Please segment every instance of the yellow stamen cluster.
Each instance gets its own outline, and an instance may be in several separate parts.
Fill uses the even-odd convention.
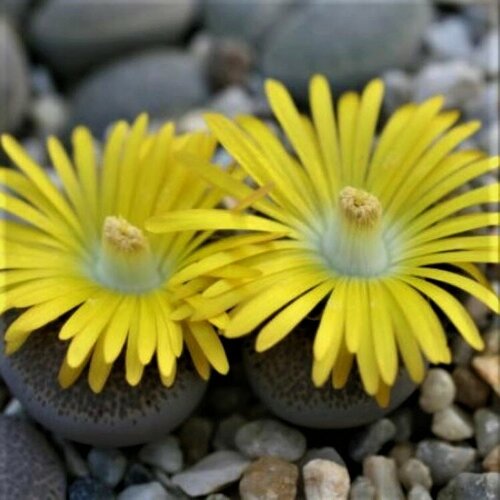
[[[361,189],[348,186],[340,190],[339,197],[340,207],[343,215],[350,221],[361,227],[372,228],[379,222],[382,214],[382,207],[377,197]]]

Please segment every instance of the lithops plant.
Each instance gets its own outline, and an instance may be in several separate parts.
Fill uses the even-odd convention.
[[[6,329],[0,369],[13,392],[46,426],[71,438],[91,443],[121,445],[144,441],[169,430],[191,411],[200,399],[211,368],[225,374],[229,367],[223,347],[213,326],[207,321],[192,322],[171,315],[186,291],[183,285],[183,270],[193,263],[211,256],[210,245],[203,245],[211,237],[212,231],[190,231],[189,224],[178,232],[159,236],[144,232],[144,221],[152,215],[187,208],[212,208],[220,202],[222,194],[177,161],[174,154],[183,149],[206,163],[213,154],[217,142],[206,133],[175,136],[173,124],[167,124],[154,134],[148,133],[148,118],[143,114],[131,126],[122,121],[114,126],[100,155],[89,131],[81,126],[73,132],[73,158],[69,156],[56,138],[48,138],[48,150],[54,171],[52,177],[34,161],[11,136],[2,136],[3,148],[17,168],[0,168],[0,207],[5,214],[0,223],[2,241],[0,265],[1,312],[10,311],[16,316]],[[191,372],[180,373],[189,362],[178,363],[185,345],[199,377],[194,377]],[[205,285],[207,278],[192,281],[190,287],[198,290]],[[86,369],[88,382],[81,382],[71,388]],[[121,364],[120,370],[112,370],[115,363]],[[140,418],[144,429],[136,429]]]
[[[427,359],[430,363],[450,363],[451,357],[444,329],[433,307],[437,307],[472,347],[480,350],[484,345],[476,325],[461,303],[442,284],[465,291],[498,313],[498,299],[476,264],[499,262],[498,237],[487,230],[500,222],[497,212],[463,213],[463,209],[499,201],[498,182],[464,192],[459,189],[472,180],[499,167],[499,157],[487,158],[480,150],[453,150],[480,128],[477,122],[456,125],[459,115],[454,111],[442,111],[444,99],[437,96],[417,105],[411,103],[396,111],[374,140],[383,94],[383,83],[377,79],[369,83],[361,95],[350,91],[341,96],[335,112],[328,83],[323,76],[314,76],[310,85],[311,118],[300,115],[284,85],[276,81],[267,81],[266,88],[269,103],[290,144],[291,152],[263,122],[250,116],[234,121],[217,114],[205,116],[209,127],[242,170],[240,183],[230,178],[214,166],[197,164],[185,154],[182,159],[209,181],[239,200],[248,195],[247,179],[256,186],[254,192],[262,194],[244,203],[247,213],[192,209],[146,222],[151,231],[160,233],[176,230],[180,221],[189,220],[191,229],[212,229],[215,220],[225,229],[263,232],[275,237],[273,241],[243,246],[226,256],[226,263],[252,270],[255,274],[244,279],[222,278],[189,300],[193,307],[191,319],[199,321],[228,312],[222,334],[231,339],[257,332],[255,350],[263,353],[285,339],[314,308],[319,307],[320,315],[312,346],[312,382],[318,388],[329,382],[335,390],[343,388],[349,380],[353,365],[357,366],[363,389],[383,407],[389,406],[391,390],[399,379],[400,359],[414,383],[422,382]],[[477,236],[477,228],[487,232]]]

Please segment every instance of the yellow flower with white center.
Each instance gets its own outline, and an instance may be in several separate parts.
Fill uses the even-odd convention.
[[[172,232],[187,224],[192,229],[213,229],[218,223],[223,229],[264,231],[280,236],[276,242],[245,246],[232,253],[231,263],[258,271],[258,275],[245,279],[222,278],[200,293],[189,298],[192,320],[202,320],[229,310],[223,334],[232,339],[257,330],[256,349],[261,352],[274,346],[320,303],[324,304],[313,347],[313,382],[320,387],[331,377],[334,388],[343,388],[355,360],[366,392],[385,405],[398,372],[400,357],[415,383],[423,380],[425,365],[422,353],[431,363],[449,363],[451,358],[443,328],[431,304],[440,308],[470,345],[479,350],[484,344],[473,321],[459,301],[439,284],[450,285],[468,293],[498,312],[498,300],[476,263],[498,263],[498,238],[492,234],[476,235],[473,230],[498,225],[499,213],[461,213],[466,208],[499,201],[498,182],[458,194],[457,190],[473,179],[499,167],[499,157],[488,158],[479,151],[453,151],[479,128],[477,121],[456,126],[458,112],[441,110],[444,98],[438,96],[420,104],[408,104],[397,110],[374,141],[376,126],[383,97],[383,83],[377,79],[369,83],[361,95],[350,91],[341,96],[335,113],[329,87],[324,77],[314,76],[310,86],[311,119],[300,114],[282,83],[268,80],[266,90],[270,105],[294,151],[289,151],[262,121],[246,116],[234,122],[216,113],[205,117],[211,130],[244,172],[239,183],[214,166],[197,164],[187,154],[182,157],[187,165],[238,200],[248,196],[247,177],[268,195],[248,204],[252,213],[235,213],[212,210],[191,210],[150,220],[146,226],[155,232]]]
[[[48,145],[55,181],[33,161],[11,136],[2,136],[2,146],[18,169],[0,168],[0,182],[5,189],[0,194],[0,207],[6,214],[1,222],[2,244],[0,268],[1,310],[18,309],[23,310],[5,332],[6,353],[11,354],[20,348],[32,332],[57,319],[62,319],[59,339],[70,342],[59,375],[60,385],[69,387],[89,364],[88,379],[92,391],[101,392],[116,359],[125,351],[126,379],[130,385],[138,385],[147,365],[156,359],[162,383],[168,387],[174,382],[177,362],[186,344],[198,373],[207,380],[211,366],[220,373],[228,372],[228,363],[220,339],[208,321],[175,321],[169,316],[182,296],[181,287],[172,283],[182,268],[202,256],[210,255],[209,247],[202,245],[211,237],[212,232],[185,231],[167,235],[151,235],[144,232],[144,221],[154,214],[189,208],[210,209],[220,203],[221,193],[175,160],[176,152],[185,150],[206,163],[212,157],[216,144],[208,134],[175,135],[173,124],[167,124],[151,136],[147,131],[148,119],[142,114],[131,127],[124,122],[117,123],[105,144],[102,156],[97,154],[92,136],[86,128],[78,127],[72,135],[74,154],[71,159],[56,138],[49,138]]]

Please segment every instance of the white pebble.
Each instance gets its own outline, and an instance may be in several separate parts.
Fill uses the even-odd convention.
[[[139,459],[144,463],[155,466],[168,473],[174,473],[180,471],[183,465],[183,457],[178,438],[170,435],[158,441],[147,444],[139,451]]]
[[[422,410],[428,413],[434,413],[451,405],[455,397],[456,389],[454,382],[451,376],[445,369],[435,368],[428,371],[427,375],[420,389],[420,396],[419,403]]]
[[[306,500],[342,500],[346,498],[349,491],[350,483],[350,478],[346,467],[340,465],[332,461],[321,459],[315,459],[308,462],[303,468],[304,487]]]
[[[466,413],[455,405],[449,407],[434,413],[432,423],[432,432],[437,436],[450,441],[458,441],[470,438],[474,435],[474,428],[472,418]]]

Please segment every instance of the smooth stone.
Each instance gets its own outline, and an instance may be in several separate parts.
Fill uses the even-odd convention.
[[[306,500],[321,500],[325,499],[334,500],[342,500],[346,499],[350,488],[350,477],[346,467],[338,464],[332,461],[321,459],[314,459],[306,464],[302,470]]]
[[[350,455],[352,459],[358,462],[362,462],[364,458],[370,455],[376,455],[384,445],[395,437],[396,433],[396,427],[392,421],[386,418],[384,418],[373,423],[354,437],[350,444]]]
[[[413,0],[402,2],[364,3],[361,16],[358,4],[346,2],[325,2],[321,0],[310,0],[280,21],[263,45],[261,66],[264,74],[284,82],[299,99],[306,100],[310,76],[316,73],[322,73],[332,82],[336,92],[356,87],[392,68],[405,68],[413,60],[420,47],[422,35],[431,18],[432,13],[429,1]]]
[[[165,489],[168,495],[168,500],[188,500],[189,497],[185,494],[181,488],[173,482],[171,477],[161,470],[155,467],[154,472],[154,476],[155,480],[159,482]]]
[[[419,485],[423,487],[427,490],[430,490],[432,486],[432,480],[429,468],[421,461],[415,458],[411,458],[403,464],[398,470],[398,476],[401,483],[407,490],[411,490],[412,487]]]
[[[417,485],[413,486],[409,491],[407,497],[408,500],[432,500],[432,497],[428,490],[418,483]]]
[[[446,107],[450,108],[461,107],[468,101],[477,98],[482,91],[484,83],[481,70],[466,61],[458,60],[431,63],[424,65],[415,78],[415,89],[413,98],[418,102],[422,101],[436,95],[444,94]]]
[[[349,500],[375,500],[375,496],[376,492],[375,487],[370,479],[364,476],[359,476],[352,482],[349,494]]]
[[[300,461],[300,464],[302,467],[312,460],[317,459],[321,459],[334,462],[341,466],[345,466],[345,462],[337,451],[332,447],[325,447],[321,448],[312,448],[307,450],[305,454]]]
[[[209,455],[191,467],[173,476],[172,480],[174,484],[178,485],[186,494],[193,496],[206,495],[216,491],[238,480],[250,462],[243,456],[239,453],[232,451],[218,451]]]
[[[196,13],[197,0],[184,0],[180,2],[173,2],[169,0],[156,0],[152,2],[144,2],[140,0],[128,0],[124,2],[96,2],[85,0],[52,0],[43,4],[32,17],[30,32],[32,44],[56,71],[64,75],[72,75],[111,58],[155,44],[171,43],[179,40],[190,26]]]
[[[190,464],[198,461],[209,453],[210,440],[214,430],[214,423],[207,418],[195,416],[188,419],[180,428],[179,435],[180,443],[187,461]]]
[[[183,455],[178,438],[170,435],[147,444],[140,449],[138,457],[142,462],[159,468],[168,473],[176,473],[183,469]]]
[[[488,385],[471,371],[468,367],[463,366],[459,366],[451,373],[456,387],[456,394],[455,401],[464,405],[472,409],[480,408],[486,406],[490,393],[490,389]]]
[[[117,500],[169,500],[173,497],[169,497],[168,493],[159,482],[151,482],[143,484],[129,486],[118,495]]]
[[[497,395],[500,395],[500,355],[487,355],[475,356],[472,361],[472,366],[482,379],[489,384],[491,388],[495,391]]]
[[[295,0],[274,0],[270,2],[250,2],[246,0],[231,0],[231,2],[222,2],[218,0],[206,0],[204,4],[203,17],[205,27],[211,33],[218,36],[240,38],[253,44],[260,44],[267,34],[275,28],[277,22],[281,22]]]
[[[53,438],[63,456],[66,468],[70,475],[77,478],[88,476],[90,473],[89,467],[73,443],[69,441],[62,439],[55,435],[54,434]]]
[[[489,472],[500,472],[500,444],[497,444],[494,448],[490,450],[490,451],[483,460],[482,465],[485,470]]]
[[[447,17],[440,21],[431,25],[425,34],[424,40],[432,56],[441,59],[467,59],[472,55],[473,49],[470,33],[467,23],[462,16],[456,15]]]
[[[415,455],[415,444],[410,442],[402,442],[396,444],[389,452],[388,456],[394,459],[398,467],[400,467]]]
[[[498,445],[498,440],[500,433],[500,415],[486,408],[484,408],[476,411],[473,416],[475,428],[475,435],[477,447],[479,455],[483,457],[490,452],[497,443]]]
[[[127,465],[127,460],[123,453],[116,449],[99,449],[95,448],[90,450],[87,459],[90,471],[93,476],[112,488],[118,485],[118,484],[124,476]]]
[[[409,441],[412,435],[414,426],[414,411],[409,408],[402,408],[392,413],[390,419],[396,428],[396,432],[394,437],[394,441],[398,443],[405,442]]]
[[[90,127],[97,134],[102,134],[110,123],[118,119],[131,120],[142,112],[148,112],[152,119],[171,119],[182,115],[192,108],[204,103],[208,97],[208,90],[205,82],[201,65],[194,57],[173,49],[151,49],[111,63],[97,70],[82,80],[73,93],[71,103],[73,110],[70,126],[83,123]]]
[[[485,36],[477,50],[475,60],[489,77],[498,77],[499,73],[499,56],[500,58],[499,49],[500,40],[499,37],[499,31],[498,29],[492,30]]]
[[[239,485],[239,491],[241,500],[286,500],[296,498],[297,488],[297,484],[299,473],[297,466],[279,458],[275,457],[263,457],[250,464],[244,473]]]
[[[429,439],[421,441],[417,446],[416,453],[416,458],[423,462],[429,468],[432,478],[434,484],[440,486],[445,484],[451,479],[465,470],[472,465],[476,457],[477,453],[473,448],[464,446],[454,446],[438,440]]]
[[[26,114],[29,104],[30,85],[29,81],[27,59],[22,43],[18,35],[11,25],[8,18],[0,13],[0,95],[2,99],[0,107],[0,133],[15,131],[21,124]]]
[[[225,418],[220,421],[215,432],[212,444],[215,450],[236,449],[235,438],[237,432],[243,425],[247,423],[247,419],[238,414],[234,414]]]
[[[64,469],[58,457],[44,436],[28,423],[13,417],[0,416],[0,498],[8,500],[38,498],[49,498],[55,500],[64,500],[66,489],[66,477]]]
[[[439,368],[434,368],[429,370],[420,388],[420,393],[419,404],[421,409],[428,413],[434,413],[444,409],[451,405],[455,397],[456,391],[455,385],[452,377],[446,370]]]
[[[486,84],[479,95],[474,99],[468,100],[463,107],[466,113],[466,117],[470,119],[477,119],[481,121],[484,128],[485,126],[497,123],[498,111],[500,100],[499,96],[500,94],[497,81],[493,81]]]
[[[236,446],[241,453],[250,458],[257,458],[265,456],[271,456],[284,459],[282,460],[295,461],[301,458],[306,450],[306,440],[302,433],[275,420],[267,419],[263,419],[250,422],[241,427],[236,434],[235,439]]]
[[[30,114],[38,135],[44,137],[50,135],[57,135],[61,133],[65,127],[69,116],[69,110],[66,102],[62,97],[54,94],[47,94],[32,100]]]
[[[72,483],[68,489],[68,500],[115,500],[115,495],[110,487],[99,481],[90,477],[78,479]]]
[[[486,474],[468,473],[461,473],[450,481],[447,486],[440,491],[436,500],[473,500],[477,499],[486,500],[497,500],[500,489],[500,473],[491,472]]]
[[[375,488],[376,494],[376,498],[396,500],[404,500],[403,492],[399,483],[395,461],[392,459],[382,456],[373,455],[364,459],[363,464],[363,475],[370,479]]]
[[[232,86],[226,88],[215,95],[210,101],[209,106],[211,109],[232,118],[236,117],[238,115],[254,114],[255,108],[253,100],[243,88],[238,86]]]
[[[150,469],[146,467],[140,463],[131,463],[127,469],[123,479],[123,483],[124,487],[126,487],[138,484],[142,484],[147,483],[153,481],[154,476]]]
[[[19,400],[15,398],[11,398],[9,402],[6,406],[3,411],[3,416],[15,417],[23,420],[30,421],[29,417],[26,413],[25,409]]]
[[[455,405],[453,405],[433,414],[432,427],[432,431],[436,436],[449,441],[459,441],[471,438],[474,434],[474,428],[472,418],[465,412]]]
[[[179,364],[176,381],[170,389],[162,386],[156,366],[152,365],[146,369],[141,383],[133,388],[126,382],[123,365],[119,362],[115,364],[104,390],[99,394],[93,393],[83,375],[71,388],[63,390],[58,384],[57,375],[67,349],[66,345],[57,339],[57,326],[50,326],[31,336],[17,353],[6,358],[3,354],[3,343],[0,342],[0,371],[11,392],[20,400],[28,412],[45,427],[67,439],[100,447],[115,447],[136,445],[157,439],[176,427],[195,409],[205,392],[207,385],[197,374],[184,357]]]
[[[312,350],[312,339],[306,334],[307,328],[315,330],[318,322],[309,322],[301,325],[274,347],[264,353],[256,353],[252,339],[243,342],[243,360],[249,382],[254,392],[269,409],[279,417],[297,425],[314,428],[349,428],[371,423],[399,406],[417,387],[409,378],[405,372],[401,372],[392,391],[390,404],[385,408],[379,407],[375,400],[364,391],[358,375],[354,370],[343,390],[334,390],[329,383],[319,389],[314,386],[311,380]]]
[[[383,73],[382,77],[385,89],[383,105],[384,110],[387,115],[391,114],[402,105],[410,101],[413,93],[413,85],[411,77],[405,71],[398,69],[391,69]]]

